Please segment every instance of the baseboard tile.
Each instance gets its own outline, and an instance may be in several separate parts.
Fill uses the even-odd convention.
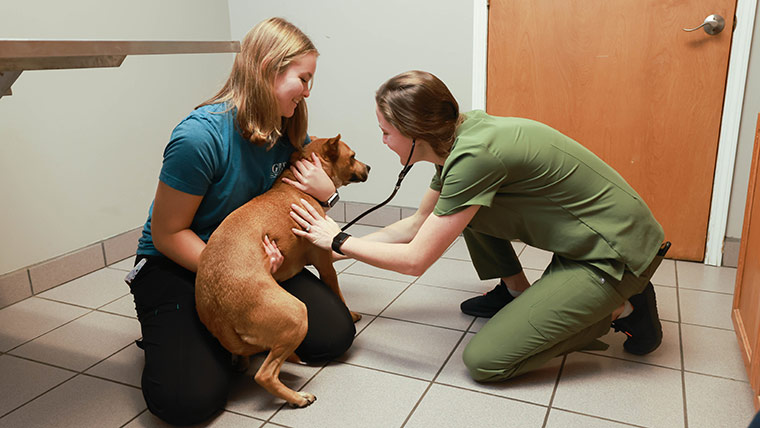
[[[25,299],[33,295],[28,269],[25,268],[0,276],[0,308],[7,306]]]
[[[142,234],[142,227],[140,227],[113,237],[102,241],[105,260],[107,266],[135,255],[139,238]]]
[[[49,260],[5,274],[0,276],[0,308],[4,307],[121,261],[135,255],[138,240],[142,232],[142,226]],[[417,209],[397,206],[385,206],[363,218],[357,224],[380,227],[386,226],[414,213]],[[371,204],[341,201],[327,213],[330,217],[339,222],[348,222],[374,205]]]
[[[92,272],[101,268],[105,267],[105,262],[102,248],[102,244],[98,243],[89,246],[38,264],[29,268],[29,274],[31,281],[33,293],[37,294]]]
[[[0,308],[4,307],[68,282],[135,255],[137,244],[142,228],[140,227],[57,257],[0,276]]]
[[[726,237],[724,241],[723,252],[722,266],[729,267],[738,267],[738,263],[740,248],[740,238],[730,238]]]

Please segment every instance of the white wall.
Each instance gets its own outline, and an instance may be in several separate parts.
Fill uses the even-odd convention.
[[[368,182],[349,186],[341,190],[341,199],[350,201],[378,203],[391,193],[401,166],[398,156],[383,145],[375,114],[374,93],[383,82],[398,73],[412,69],[420,69],[434,73],[446,83],[460,104],[460,111],[470,111],[472,95],[472,1],[456,0],[386,0],[382,1],[320,0],[263,1],[229,0],[232,39],[241,39],[249,29],[261,20],[274,16],[280,16],[294,23],[310,37],[320,52],[313,90],[308,100],[310,135],[333,136],[340,132],[345,141],[357,151],[357,158],[373,167]],[[416,207],[432,176],[433,168],[429,163],[418,164],[407,177],[400,192],[390,204],[401,206]]]
[[[0,248],[0,275],[42,261],[140,226],[144,222],[155,188],[163,149],[173,127],[197,104],[214,93],[227,78],[233,54],[130,56],[120,68],[24,72],[13,86],[13,96],[0,98],[0,223],[4,226]],[[150,40],[239,40],[256,22],[272,16],[282,16],[294,22],[310,36],[321,52],[314,89],[310,100],[310,134],[328,136],[339,132],[373,168],[369,182],[347,187],[341,192],[344,200],[375,203],[389,195],[401,165],[396,155],[382,145],[374,113],[374,92],[385,79],[410,68],[434,72],[446,82],[459,101],[462,112],[470,109],[472,74],[472,1],[457,0],[379,1],[320,0],[265,1],[231,0],[136,0],[129,2],[82,0],[29,0],[13,2],[4,1],[0,21],[0,38]],[[760,108],[760,73],[760,31],[755,31],[741,128],[727,236],[740,237],[757,112]],[[433,172],[429,165],[417,165],[392,204],[415,207]]]
[[[749,175],[754,145],[755,133],[760,106],[760,7],[758,7],[756,13],[753,36],[749,60],[749,65],[739,135],[736,160],[733,179],[729,209],[726,236],[733,238],[741,238],[748,186]]]
[[[198,104],[218,90],[229,72],[233,54],[128,56],[120,68],[30,71],[23,72],[12,88],[13,95],[0,99],[0,220],[2,227],[0,251],[0,275],[83,247],[142,225],[155,190],[163,149],[174,126]],[[0,17],[0,38],[130,40],[230,40],[229,16],[227,1],[189,0],[142,0],[122,1],[64,0],[3,1]]]

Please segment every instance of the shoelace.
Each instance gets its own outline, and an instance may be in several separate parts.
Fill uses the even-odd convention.
[[[628,336],[631,337],[633,337],[633,335],[622,327],[618,325],[618,323],[614,321],[612,323],[612,327],[614,330],[614,332],[622,332]]]

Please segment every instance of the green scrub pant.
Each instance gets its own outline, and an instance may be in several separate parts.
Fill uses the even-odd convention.
[[[626,270],[621,281],[586,263],[555,256],[540,279],[491,318],[472,339],[464,350],[463,359],[471,375],[476,381],[487,382],[502,381],[539,368],[556,356],[583,349],[608,332],[611,324],[611,313],[632,296],[642,292],[662,260],[658,255],[640,277]],[[519,262],[509,242],[492,237],[487,237],[465,228],[464,236],[475,267],[481,279],[507,277],[520,271]],[[510,247],[497,256],[493,249]]]

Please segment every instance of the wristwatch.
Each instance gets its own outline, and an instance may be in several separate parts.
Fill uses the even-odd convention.
[[[340,232],[333,238],[331,246],[332,250],[338,254],[345,255],[340,249],[343,244],[351,235],[344,232]]]
[[[319,201],[320,205],[321,205],[326,208],[331,208],[335,206],[339,200],[340,198],[338,193],[336,189],[334,194],[330,196],[326,202]]]

